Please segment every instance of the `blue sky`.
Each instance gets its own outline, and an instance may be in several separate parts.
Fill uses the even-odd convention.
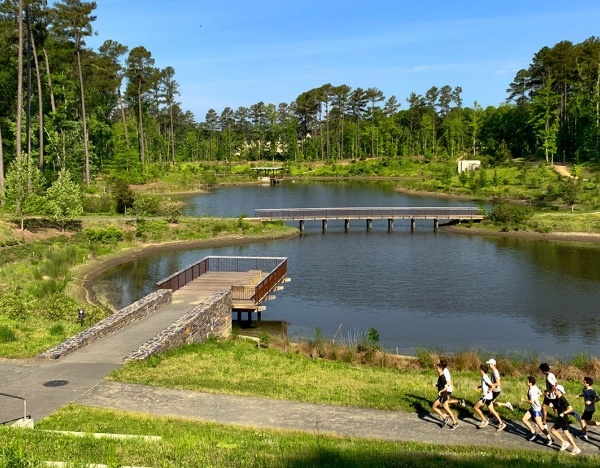
[[[300,93],[327,83],[382,90],[386,98],[395,95],[405,110],[410,92],[423,94],[432,86],[462,86],[463,105],[472,106],[475,99],[481,106],[500,105],[506,99],[506,89],[519,69],[528,67],[534,53],[544,46],[552,46],[563,39],[578,43],[593,35],[600,36],[600,3],[596,0],[559,1],[553,0],[455,1],[443,0],[97,0],[95,28],[99,35],[88,39],[88,45],[95,48],[107,39],[113,39],[129,47],[144,46],[152,53],[158,67],[172,66],[176,72],[175,78],[180,85],[182,107],[193,112],[197,121],[203,121],[208,110],[213,107],[219,114],[227,105],[234,109],[261,101],[276,104],[293,101]]]

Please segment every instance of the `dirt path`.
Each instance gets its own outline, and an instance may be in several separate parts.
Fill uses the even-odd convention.
[[[556,165],[556,164],[552,166],[555,171],[562,176],[570,178],[573,178],[566,165]]]

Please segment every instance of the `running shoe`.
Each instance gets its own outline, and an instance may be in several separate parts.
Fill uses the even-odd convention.
[[[514,410],[514,409],[513,405],[509,402],[506,402],[506,406],[505,404],[506,408],[507,408],[512,411]]]
[[[454,430],[458,427],[458,423],[454,423],[456,424],[451,424],[449,427],[450,430]]]
[[[551,437],[548,437],[546,444],[548,446],[552,446],[554,441],[553,440]]]
[[[589,439],[587,435],[588,434],[581,434],[583,435],[579,435],[578,438],[584,440],[589,441]]]
[[[561,452],[566,450],[570,445],[570,443],[566,441],[564,442],[563,442],[559,450],[560,452],[561,450]]]
[[[508,426],[505,423],[501,423],[497,428],[497,430],[498,432],[503,430]]]
[[[450,417],[448,416],[446,416],[443,421],[441,427],[442,428],[444,428],[448,423],[450,419]]]
[[[532,441],[531,442],[535,441],[537,437],[537,433],[533,433],[528,439],[528,441]]]
[[[466,407],[466,403],[464,399],[458,399],[458,405],[462,407]]]
[[[485,420],[481,422],[478,427],[480,428],[487,427],[485,426],[489,425],[489,420]]]
[[[576,448],[572,450],[571,455],[576,455],[581,453],[581,449],[577,448]]]

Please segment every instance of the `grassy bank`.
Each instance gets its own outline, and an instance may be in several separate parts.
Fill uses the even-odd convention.
[[[441,466],[473,467],[478,466],[596,466],[598,458],[562,456],[553,451],[541,451],[508,450],[500,447],[450,446],[409,442],[390,442],[326,436],[317,434],[236,428],[217,424],[153,417],[70,405],[61,409],[37,425],[36,430],[10,430],[0,427],[0,467],[41,466],[40,460],[69,461],[75,466],[100,462],[114,467],[124,465],[166,467],[338,467],[383,467],[416,466],[437,468]],[[161,436],[162,441],[122,440],[79,438],[45,432],[44,429],[118,433]]]
[[[21,232],[10,228],[10,223],[0,221],[0,232],[4,237],[0,253],[2,260],[0,267],[0,357],[31,357],[81,330],[77,320],[77,311],[83,307],[86,312],[85,326],[89,326],[109,314],[106,305],[85,303],[85,295],[79,287],[92,269],[96,274],[112,261],[119,261],[133,251],[139,253],[158,244],[181,248],[192,245],[200,247],[203,242],[235,243],[249,239],[262,239],[295,234],[296,230],[281,223],[264,223],[249,221],[243,218],[233,219],[188,218],[171,225],[162,219],[130,220],[119,217],[87,217],[70,231],[62,232],[40,227],[27,231],[27,237],[35,234],[35,238],[21,238]]]
[[[187,346],[141,362],[128,364],[110,375],[111,380],[213,393],[222,393],[324,404],[416,412],[429,412],[429,405],[436,397],[434,364],[440,357],[436,354],[422,349],[417,359],[385,355],[373,350],[371,358],[364,356],[365,350],[357,351],[350,346],[338,346],[337,356],[329,354],[327,359],[320,358],[324,343],[306,342],[280,349],[257,347],[255,343],[241,340],[218,341],[212,340],[205,343]],[[535,356],[524,359],[495,356],[503,374],[502,401],[512,401],[517,408],[522,397],[526,395],[525,376],[532,375],[544,382],[538,369],[539,361]],[[480,382],[478,367],[488,358],[471,351],[451,356],[450,360],[456,396],[463,398],[472,406],[480,397],[479,391],[474,389]],[[570,362],[552,362],[553,369],[570,396],[579,393],[582,387],[581,378],[585,375],[600,377],[600,363],[594,358],[579,356]],[[502,407],[499,412],[511,420],[516,415]],[[583,410],[583,401],[572,399],[571,403],[578,410]],[[461,409],[465,416],[468,409]]]

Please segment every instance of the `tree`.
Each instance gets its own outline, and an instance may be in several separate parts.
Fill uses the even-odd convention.
[[[81,193],[77,184],[72,180],[71,175],[68,170],[62,169],[58,175],[58,179],[51,185],[46,194],[46,212],[61,225],[64,232],[67,222],[83,214],[83,210]]]
[[[86,44],[83,38],[93,35],[92,23],[97,17],[91,15],[92,11],[96,9],[96,2],[83,2],[80,0],[62,0],[59,2],[55,3],[56,15],[54,26],[57,31],[73,42],[75,47],[79,80],[84,142],[85,159],[84,168],[84,180],[86,185],[90,186],[90,164],[89,147],[85,101],[85,95],[82,66],[82,51]]]
[[[365,95],[366,99],[370,102],[371,131],[371,158],[375,157],[374,143],[375,139],[374,113],[375,104],[384,100],[383,92],[376,88],[367,88]]]
[[[152,86],[152,81],[155,76],[155,72],[154,65],[155,61],[148,50],[142,46],[138,46],[131,50],[126,60],[126,75],[129,81],[128,86],[128,93],[135,98],[138,110],[137,114],[138,118],[138,138],[140,159],[143,166],[145,163],[145,150],[144,127],[142,97]]]
[[[30,158],[20,158],[13,161],[9,167],[6,177],[6,189],[5,193],[7,205],[14,210],[15,214],[20,220],[20,226],[22,232],[24,229],[24,220],[26,216],[38,210],[40,199],[36,194],[41,185],[41,174]]]
[[[175,163],[175,139],[174,124],[173,109],[176,104],[175,97],[179,95],[179,84],[174,79],[175,70],[169,66],[160,72],[160,80],[162,87],[163,94],[162,97],[167,108],[169,116],[170,128],[171,151],[172,155],[172,162]]]
[[[534,110],[531,118],[537,135],[543,142],[542,146],[544,150],[546,162],[554,163],[554,156],[557,150],[557,139],[559,128],[559,112],[558,105],[561,98],[552,90],[553,78],[548,78],[544,87],[536,92],[533,98],[533,102]]]

